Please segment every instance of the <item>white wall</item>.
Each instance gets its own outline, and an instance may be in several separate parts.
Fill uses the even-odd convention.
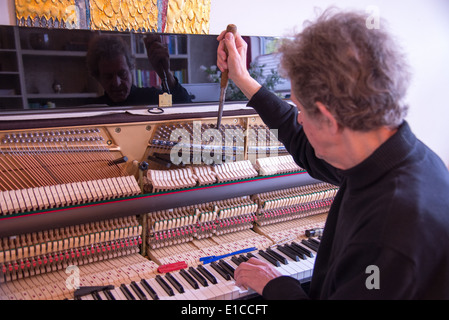
[[[15,13],[14,0],[0,0],[0,25],[14,25],[15,23]]]
[[[228,0],[224,1],[212,0],[210,26],[210,34],[219,34],[230,23],[236,24],[241,34],[250,35],[281,36],[291,35],[294,30],[301,31],[304,20],[313,20],[316,16],[315,9],[323,10],[332,5],[342,9],[356,9],[364,11],[370,6],[377,6],[380,11],[380,16],[389,22],[391,32],[397,37],[408,56],[414,74],[412,84],[409,90],[408,99],[410,110],[407,119],[416,135],[439,155],[449,167],[449,104],[447,97],[449,89],[449,0],[344,0],[339,1],[321,0]]]
[[[409,58],[414,74],[413,81],[409,91],[408,99],[410,106],[410,111],[407,119],[417,136],[440,155],[448,167],[449,165],[449,103],[446,95],[449,91],[449,0],[342,0],[338,1],[320,0],[211,0],[210,34],[218,34],[230,23],[236,24],[240,32],[245,35],[282,36],[290,35],[294,31],[300,31],[305,20],[313,20],[316,16],[315,10],[335,6],[342,9],[353,9],[364,10],[369,6],[373,5],[379,8],[381,16],[389,22],[393,34],[397,36]],[[0,24],[15,24],[14,9],[14,0],[0,0]]]

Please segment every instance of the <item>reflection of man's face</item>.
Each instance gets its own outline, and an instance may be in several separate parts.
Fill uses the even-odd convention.
[[[99,62],[99,81],[105,91],[112,101],[116,102],[116,103],[124,101],[129,95],[132,83],[132,75],[128,65],[126,62],[126,58],[122,55],[115,58],[110,59],[106,59],[102,58]]]

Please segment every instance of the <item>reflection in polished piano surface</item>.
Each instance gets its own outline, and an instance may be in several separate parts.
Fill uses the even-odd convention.
[[[54,119],[37,122],[20,120],[12,128],[0,130],[0,299],[188,299],[240,299],[254,296],[253,290],[234,286],[233,272],[240,263],[253,256],[272,263],[284,274],[306,281],[311,277],[320,238],[306,236],[306,231],[323,229],[329,207],[336,191],[336,187],[313,179],[296,164],[254,112],[225,112],[220,130],[214,130],[215,117],[206,112],[188,116],[147,115],[134,118],[127,113],[91,119],[78,117],[62,126]]]

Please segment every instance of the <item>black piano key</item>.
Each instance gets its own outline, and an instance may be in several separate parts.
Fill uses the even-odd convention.
[[[234,256],[230,259],[238,266],[238,264],[239,266],[242,261],[238,258],[239,257]]]
[[[185,291],[182,285],[169,273],[167,273],[165,277],[168,279],[168,280],[175,288],[179,293],[184,293]]]
[[[217,280],[212,273],[211,273],[205,268],[201,265],[200,264],[197,268],[200,272],[201,273],[207,278],[207,280],[213,284],[217,284]]]
[[[91,294],[95,301],[96,300],[103,300],[97,291],[93,291],[95,292],[91,292],[93,293]]]
[[[194,276],[195,279],[204,287],[208,286],[207,280],[194,268],[190,266],[188,270],[190,274]]]
[[[144,293],[141,289],[137,284],[135,281],[132,281],[130,285],[134,292],[136,293],[140,300],[148,300],[147,296]]]
[[[303,260],[307,259],[306,251],[299,248],[297,248],[291,244],[285,244],[283,247],[286,249],[290,250],[292,253],[296,254],[299,258]]]
[[[107,290],[105,290],[103,291],[108,300],[116,300],[115,296],[112,293],[108,288]]]
[[[155,291],[145,279],[142,279],[140,283],[141,283],[147,292],[149,293],[153,300],[159,300],[159,298],[156,292]]]
[[[180,272],[181,276],[195,289],[199,289],[199,285],[198,284],[193,277],[189,274],[183,269],[181,269]]]
[[[245,262],[249,260],[249,258],[248,258],[242,254],[239,256],[239,257],[242,262]]]
[[[230,274],[226,271],[214,261],[210,263],[211,267],[216,271],[226,280],[231,280],[231,278]]]
[[[174,294],[173,290],[168,284],[160,275],[156,275],[156,280],[159,284],[169,296],[174,296]]]
[[[136,300],[136,298],[134,296],[129,290],[126,286],[125,284],[121,284],[120,287],[121,290],[125,296],[128,300]]]
[[[280,267],[280,262],[274,258],[273,257],[262,250],[261,250],[257,253],[269,262],[273,264],[274,266],[279,267]]]
[[[288,247],[284,246],[277,246],[279,247],[275,248],[290,258],[295,261],[299,261],[300,259],[297,253],[289,249]]]
[[[247,256],[248,260],[251,258],[256,258],[257,260],[257,257],[251,253],[248,253]]]
[[[234,273],[235,269],[226,262],[223,260],[219,260],[218,264],[233,278],[234,278]]]
[[[316,253],[318,250],[318,246],[314,243],[304,239],[301,242],[302,244],[315,251]]]
[[[315,238],[310,238],[308,239],[309,241],[315,243],[318,247],[320,245],[320,241]]]
[[[289,263],[288,262],[287,258],[286,258],[274,250],[270,248],[267,248],[266,251],[269,254],[279,261],[283,264],[285,265]]]
[[[313,257],[313,253],[310,250],[303,246],[295,242],[293,242],[289,245],[291,246],[297,250],[301,250],[300,251],[305,253],[306,255],[307,256],[312,258]]]

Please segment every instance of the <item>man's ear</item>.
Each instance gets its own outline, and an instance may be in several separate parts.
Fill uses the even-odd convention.
[[[337,121],[330,111],[328,110],[324,104],[318,101],[315,104],[320,111],[323,124],[324,125],[326,125],[332,134],[336,134],[339,130],[340,127]]]

